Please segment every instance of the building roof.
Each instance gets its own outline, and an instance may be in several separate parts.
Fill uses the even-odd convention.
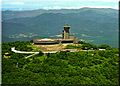
[[[53,39],[45,38],[43,39],[38,40],[40,41],[55,41]]]
[[[57,43],[57,40],[45,38],[46,39],[35,39],[34,38],[33,43]]]

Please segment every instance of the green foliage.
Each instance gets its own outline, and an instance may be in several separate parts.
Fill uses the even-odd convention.
[[[93,85],[100,86],[98,85],[104,86],[108,85],[112,86],[116,85],[117,86],[119,82],[118,83],[119,72],[118,55],[118,49],[110,49],[112,50],[98,51],[100,50],[90,51],[70,52],[59,52],[54,54],[50,54],[47,56],[45,56],[37,55],[32,58],[32,60],[28,59],[24,59],[25,55],[18,54],[14,53],[11,53],[11,58],[7,59],[6,58],[2,58],[2,83],[5,84],[15,84],[42,85],[52,85],[50,86],[59,85],[63,85],[67,86],[72,85],[74,86],[79,85]],[[5,51],[2,52],[10,52],[10,47],[12,47],[17,44],[20,44],[17,42],[16,41],[14,45],[10,43],[4,43],[2,48],[7,48],[5,49],[1,49]],[[17,67],[17,63],[18,61],[18,65]]]
[[[68,45],[67,44],[66,49],[80,49],[82,47],[79,45]]]
[[[85,44],[87,42],[81,41],[77,42],[80,44]]]
[[[87,50],[91,49],[94,50],[92,49],[96,50],[99,48],[96,46],[96,45],[88,43],[82,41],[78,42],[81,44],[77,45],[68,45],[67,44],[66,49],[80,49]]]
[[[84,43],[84,45],[83,43],[81,48],[84,50],[94,49],[98,49],[98,47],[96,45],[88,43]]]
[[[39,55],[42,56],[43,54],[43,52],[41,51],[39,51]]]
[[[109,45],[105,44],[104,44],[97,46],[101,49],[108,49],[106,50],[112,49]]]

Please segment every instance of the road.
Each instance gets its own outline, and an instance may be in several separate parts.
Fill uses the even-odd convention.
[[[29,54],[39,54],[39,52],[31,52],[21,51],[15,50],[15,47],[11,48],[11,52],[12,51],[16,53]]]
[[[15,47],[12,47],[11,50],[12,51],[16,53],[27,54],[33,54],[26,57],[24,58],[28,58],[33,56],[39,54],[39,52],[33,52],[21,51],[15,50]],[[94,50],[83,50],[71,49],[63,49],[65,50],[60,50],[63,51],[75,52],[84,51],[96,51]],[[61,51],[43,51],[42,54],[43,52],[45,56],[47,53],[56,53]],[[103,50],[102,48],[101,50]]]
[[[24,58],[28,58],[33,56],[39,54],[39,52],[31,52],[21,51],[15,50],[15,47],[11,48],[11,52],[12,51],[16,53],[27,54],[33,54],[26,57]]]
[[[15,50],[15,47],[12,47],[11,50],[12,51],[16,53],[27,54],[39,54],[39,52],[33,52],[21,51]],[[43,52],[44,54],[49,53],[55,53],[59,51],[47,51],[45,52],[46,51]]]

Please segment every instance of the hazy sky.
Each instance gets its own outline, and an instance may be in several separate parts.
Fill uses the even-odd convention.
[[[71,9],[71,8],[74,9],[84,7],[90,7],[105,8],[111,8],[118,9],[118,4],[119,0],[2,0],[2,8],[5,9],[23,10],[30,9],[62,9],[60,8]]]

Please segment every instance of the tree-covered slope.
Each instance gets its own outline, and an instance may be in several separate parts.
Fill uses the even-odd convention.
[[[10,51],[10,48],[14,46],[18,49],[16,50],[24,50],[28,51],[33,50],[29,48],[26,46],[31,44],[27,42],[15,42],[13,43],[4,43],[2,46],[2,84],[13,84],[32,85],[45,85],[43,86],[49,85],[53,86],[54,85],[58,86],[59,85],[66,86],[73,85],[71,86],[82,85],[95,85],[99,86],[100,85],[104,86],[108,85],[112,86],[116,85],[117,86],[119,81],[118,80],[119,75],[118,73],[119,69],[118,58],[118,50],[113,48],[109,50],[101,51],[95,50],[97,51],[92,51],[68,52],[61,52],[53,54],[49,54],[46,56],[41,55],[37,55],[33,57],[27,59],[23,58],[27,55],[21,54],[17,54]],[[4,54],[7,52],[9,52],[10,56],[9,58],[5,58]]]

